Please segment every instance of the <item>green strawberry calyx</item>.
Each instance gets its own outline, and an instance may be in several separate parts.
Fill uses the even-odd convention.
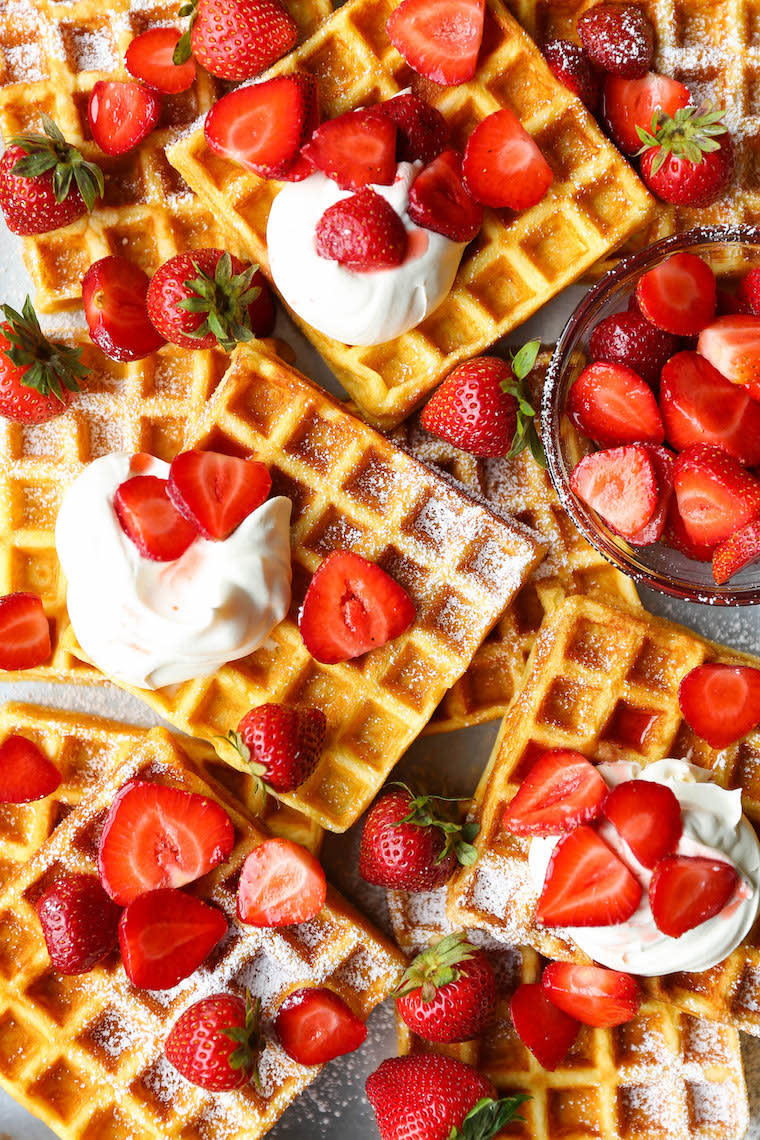
[[[191,17],[188,27],[175,46],[173,57],[173,64],[178,65],[183,64],[189,60],[192,54],[191,33],[198,14],[198,0],[189,0],[179,9],[179,17]]]
[[[694,165],[699,165],[707,154],[721,150],[720,136],[728,133],[728,129],[724,121],[726,111],[722,108],[713,109],[710,103],[699,109],[691,105],[677,109],[674,116],[667,115],[659,108],[653,113],[650,130],[637,126],[637,131],[643,145],[637,154],[641,154],[653,148],[659,148],[652,162],[651,173],[656,174],[670,156],[686,160]]]
[[[226,742],[230,747],[234,749],[245,764],[249,766],[250,772],[254,777],[259,790],[268,790],[264,779],[267,769],[265,765],[253,759],[251,749],[244,740],[240,732],[230,729],[225,736],[217,736],[216,739]]]
[[[192,262],[198,277],[184,281],[185,287],[191,295],[178,303],[178,307],[190,313],[203,315],[204,319],[197,329],[185,334],[199,340],[211,332],[221,347],[229,352],[240,342],[247,342],[255,339],[247,307],[260,295],[260,287],[251,285],[259,266],[251,264],[239,274],[233,274],[231,255],[226,251],[216,264],[213,278]]]
[[[452,1127],[448,1140],[491,1140],[511,1122],[524,1120],[517,1111],[521,1104],[531,1098],[525,1095],[517,1095],[496,1100],[491,1098],[483,1098],[475,1105],[465,1118],[460,1127]]]
[[[516,424],[511,446],[506,458],[513,459],[528,448],[534,460],[542,467],[546,469],[546,459],[541,439],[535,424],[536,410],[531,402],[525,381],[535,366],[541,345],[539,339],[528,342],[513,355],[510,362],[513,378],[501,382],[502,390],[513,397],[517,403]]]
[[[422,1002],[427,1003],[434,999],[438,989],[457,981],[462,973],[457,967],[462,963],[471,959],[478,951],[467,939],[464,933],[458,932],[447,936],[434,945],[423,951],[414,959],[404,974],[398,987],[391,996],[399,998],[419,989]]]
[[[252,1001],[250,993],[246,990],[245,1005],[245,1024],[241,1026],[232,1026],[221,1029],[221,1033],[238,1046],[229,1056],[228,1063],[233,1070],[245,1070],[249,1072],[257,1089],[261,1090],[261,1082],[258,1070],[258,1060],[263,1042],[260,1027],[260,1016],[261,1002],[259,997]]]
[[[66,200],[74,185],[78,189],[88,211],[92,212],[97,197],[103,197],[105,189],[103,172],[97,164],[84,159],[80,151],[66,140],[60,129],[47,114],[41,113],[44,134],[32,132],[25,132],[11,138],[9,145],[21,148],[25,151],[24,157],[17,160],[11,171],[14,176],[27,179],[36,178],[48,172],[53,171],[53,189],[56,202],[60,205]]]
[[[89,374],[90,369],[81,362],[81,348],[71,346],[49,340],[42,331],[36,313],[28,295],[20,313],[7,304],[0,307],[5,318],[2,331],[10,346],[2,350],[4,355],[14,367],[25,370],[20,383],[44,396],[54,396],[64,404],[64,389],[73,392],[80,391],[79,381]]]
[[[405,783],[395,782],[390,786],[402,788],[412,798],[408,814],[393,826],[408,824],[424,828],[436,827],[443,833],[445,840],[443,848],[436,860],[436,865],[442,863],[453,850],[460,865],[471,866],[477,861],[477,851],[472,842],[479,832],[479,824],[472,822],[459,823],[447,819],[433,808],[433,803],[462,803],[460,799],[424,794],[415,794]]]

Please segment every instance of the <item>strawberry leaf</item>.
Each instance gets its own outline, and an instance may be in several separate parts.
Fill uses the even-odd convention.
[[[711,104],[705,104],[701,109],[691,105],[678,109],[672,117],[659,109],[654,112],[649,131],[637,125],[637,132],[642,143],[638,155],[657,147],[657,152],[652,161],[651,173],[656,175],[670,156],[697,165],[703,163],[705,154],[713,153],[721,148],[718,137],[728,132],[724,121],[725,109],[719,108],[714,109]]]
[[[178,15],[181,17],[190,17],[190,21],[187,29],[180,38],[175,47],[173,54],[173,62],[176,66],[183,64],[189,60],[192,54],[191,34],[197,15],[198,0],[189,0],[189,2],[182,5],[179,10]]]
[[[503,391],[515,399],[517,406],[515,431],[510,449],[506,457],[508,459],[514,458],[528,448],[534,460],[542,467],[546,468],[546,460],[543,447],[535,423],[536,411],[528,396],[524,382],[529,376],[535,366],[540,349],[540,341],[534,340],[527,343],[512,357],[511,366],[515,381],[504,381],[501,385]]]
[[[456,967],[461,963],[471,959],[477,951],[475,946],[468,942],[464,933],[458,932],[447,936],[431,947],[421,952],[412,962],[404,974],[398,987],[392,995],[396,999],[420,988],[422,1002],[428,1002],[433,1000],[438,989],[455,982],[460,976],[460,972]]]
[[[104,175],[97,164],[86,161],[79,150],[68,142],[54,121],[47,114],[41,113],[44,134],[25,132],[11,138],[10,145],[17,146],[25,151],[25,156],[17,160],[12,169],[14,176],[25,178],[34,178],[53,170],[53,187],[56,200],[60,205],[70,194],[73,182],[77,186],[88,212],[92,212],[97,197],[102,197],[105,191]]]
[[[80,388],[79,381],[88,375],[91,370],[81,362],[81,349],[49,340],[43,333],[30,298],[26,297],[21,314],[8,305],[0,306],[6,321],[2,331],[11,345],[2,352],[14,366],[26,370],[21,381],[23,385],[37,391],[43,396],[52,395],[64,402],[63,389],[76,393]]]
[[[262,1038],[260,1030],[260,1013],[261,1001],[258,997],[252,1003],[250,993],[246,990],[246,1013],[244,1026],[232,1026],[220,1029],[221,1033],[240,1046],[229,1055],[228,1061],[233,1070],[248,1070],[258,1090],[262,1087],[258,1070],[258,1060],[262,1045]]]
[[[466,1116],[460,1128],[453,1127],[447,1140],[490,1140],[510,1122],[524,1120],[517,1112],[518,1107],[530,1098],[524,1094],[497,1100],[490,1098],[482,1098]]]
[[[186,280],[184,284],[190,295],[178,303],[179,308],[192,314],[205,314],[205,318],[197,329],[186,334],[195,339],[201,339],[209,333],[213,335],[220,347],[229,352],[239,343],[255,339],[247,307],[259,296],[260,289],[251,283],[258,269],[258,265],[250,265],[239,274],[233,274],[231,255],[226,251],[217,263],[213,278],[200,269],[197,262],[192,262],[198,277]]]
[[[421,827],[435,827],[445,835],[445,843],[436,861],[436,865],[440,865],[452,851],[461,865],[472,866],[477,861],[477,851],[471,842],[479,832],[479,825],[473,822],[461,824],[444,817],[434,809],[433,802],[456,804],[466,802],[464,799],[423,794],[416,795],[404,782],[396,781],[391,786],[400,787],[410,795],[412,801],[408,815],[393,825],[398,826],[405,823]]]

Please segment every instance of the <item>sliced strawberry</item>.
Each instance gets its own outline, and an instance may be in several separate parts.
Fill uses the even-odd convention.
[[[208,451],[192,450],[181,453],[172,461],[167,487],[167,494],[176,508],[202,536],[210,540],[224,540],[254,511],[267,499],[271,489],[271,477],[267,468],[263,463]]]
[[[340,199],[327,208],[317,223],[315,234],[315,247],[319,256],[336,262],[355,272],[372,272],[401,265],[407,253],[407,232],[401,219],[390,203],[368,185],[349,197]]]
[[[42,799],[52,794],[61,785],[61,775],[56,767],[35,743],[19,735],[9,735],[0,746],[0,803],[25,803]]]
[[[147,274],[134,263],[118,255],[111,255],[93,263],[82,278],[82,301],[91,339],[109,358],[122,362],[136,361],[151,355],[164,345],[165,340],[155,328],[148,316],[146,299],[150,282]]]
[[[323,869],[317,859],[302,846],[284,838],[267,839],[249,854],[243,866],[238,887],[237,907],[239,920],[249,925],[270,928],[297,924],[310,920],[324,907],[326,896],[326,881]]]
[[[573,470],[570,477],[571,488],[578,497],[605,520],[614,531],[626,538],[642,531],[657,509],[659,496],[659,485],[650,454],[644,446],[635,444],[590,454],[582,459]]]
[[[325,987],[309,987],[292,992],[281,1005],[275,1020],[274,1027],[280,1043],[287,1054],[298,1063],[307,1066],[322,1065],[337,1057],[355,1051],[367,1037],[366,1026],[337,993]]]
[[[611,791],[603,807],[604,815],[627,843],[636,859],[645,867],[651,869],[665,856],[675,851],[683,829],[679,801],[669,787],[649,781],[632,779],[621,783]]]
[[[91,133],[95,142],[106,154],[114,156],[129,152],[142,142],[157,126],[161,111],[161,100],[158,94],[137,81],[99,80],[93,87],[88,104],[88,116]]]
[[[169,989],[194,973],[227,931],[227,921],[221,911],[194,897],[172,888],[161,888],[138,896],[124,909],[119,924],[119,941],[125,972],[133,984],[143,989],[158,990]]]
[[[744,391],[721,375],[706,358],[695,352],[685,351],[671,358],[662,371],[660,401],[667,439],[677,450],[683,450],[693,444],[704,443],[723,449],[745,466],[760,465],[760,406]]]
[[[719,914],[730,901],[741,881],[735,867],[719,859],[673,855],[662,860],[655,869],[649,887],[649,899],[655,924],[662,933],[677,938]]]
[[[732,312],[742,312],[760,316],[760,266],[748,271],[740,280],[736,296],[738,307],[725,311]]]
[[[688,253],[676,253],[641,276],[636,287],[636,295],[642,314],[653,324],[664,331],[683,336],[697,335],[714,319],[717,300],[717,287],[715,275],[709,265],[696,255]]]
[[[379,566],[350,551],[335,551],[326,558],[311,580],[299,616],[299,628],[307,649],[318,662],[333,664],[357,657],[398,637],[406,631],[415,619],[415,607],[407,592]]]
[[[640,313],[633,293],[632,298],[635,305],[630,311],[611,314],[596,325],[589,339],[589,348],[593,361],[603,361],[624,365],[631,369],[656,391],[663,366],[678,351],[681,342],[678,338],[657,328]]]
[[[49,623],[44,611],[40,597],[32,593],[17,592],[0,597],[0,670],[12,671],[29,669],[43,664],[50,659],[52,651]]]
[[[313,78],[300,74],[282,76],[238,88],[225,95],[214,104],[206,118],[204,128],[206,140],[211,150],[265,178],[282,178],[299,158],[299,151],[313,129],[316,100],[316,88]]]
[[[673,476],[675,457],[666,448],[650,444],[643,444],[652,462],[657,481],[657,505],[650,519],[640,530],[629,536],[628,541],[634,546],[647,546],[659,541],[665,532],[669,511],[674,495],[674,485]]]
[[[155,476],[139,475],[126,480],[118,487],[114,497],[114,509],[123,530],[145,558],[156,561],[173,561],[181,557],[198,535],[196,527],[180,514],[169,497],[167,480]]]
[[[660,109],[672,117],[679,108],[687,106],[691,100],[691,95],[687,87],[676,80],[650,71],[644,78],[633,79],[607,74],[604,78],[602,89],[602,117],[613,139],[625,154],[634,155],[642,148],[642,141],[637,130],[638,126],[650,131],[655,112]]]
[[[315,167],[337,183],[341,189],[359,189],[370,184],[389,185],[395,181],[396,165],[397,126],[390,117],[361,109],[345,113],[319,126],[303,148],[303,154]]]
[[[548,999],[562,1011],[586,1025],[603,1028],[610,1028],[627,1022],[636,1016],[641,999],[641,991],[637,980],[630,974],[596,966],[586,966],[564,962],[551,962],[546,966],[541,979],[542,988]]]
[[[685,525],[678,510],[677,501],[674,494],[671,500],[668,512],[663,538],[667,545],[679,551],[692,560],[706,562],[712,562],[715,545],[703,544],[693,540],[686,530]]]
[[[386,30],[391,41],[413,70],[425,78],[444,86],[455,86],[473,78],[483,35],[485,0],[404,0],[387,19]]]
[[[218,803],[200,795],[161,785],[137,780],[125,784],[115,797],[105,822],[99,845],[98,867],[101,880],[108,894],[122,906],[144,893],[164,887],[180,887],[206,874],[230,855],[234,842],[234,830],[228,815]]]
[[[443,235],[456,242],[466,242],[475,237],[481,228],[483,217],[483,208],[467,191],[462,178],[462,160],[458,152],[452,149],[445,151],[420,172],[410,189],[408,213],[411,220],[420,226]]]
[[[720,585],[724,584],[746,567],[760,559],[760,518],[755,518],[733,533],[715,548],[712,559],[714,581]]]
[[[426,164],[430,163],[450,145],[450,131],[445,118],[439,111],[413,92],[403,92],[393,98],[377,104],[371,111],[391,119],[397,127],[397,157],[399,161],[413,162],[419,160]]]
[[[634,914],[641,900],[642,888],[626,866],[591,827],[584,825],[560,839],[553,851],[535,914],[536,923],[545,926],[608,926],[625,922]]]
[[[735,666],[718,662],[695,667],[682,680],[679,689],[679,705],[685,720],[692,730],[712,747],[718,749],[726,748],[739,741],[760,724],[760,670],[747,666]]]
[[[569,40],[555,39],[546,42],[541,50],[554,77],[580,98],[587,108],[594,113],[599,101],[599,83],[595,72],[583,48]]]
[[[510,1012],[516,1033],[525,1046],[530,1050],[545,1070],[553,1071],[562,1063],[575,1041],[580,1028],[579,1021],[562,1010],[550,1000],[540,983],[523,983],[515,990],[510,1003]]]
[[[595,767],[582,754],[570,750],[554,749],[542,753],[533,764],[523,780],[517,793],[504,810],[503,825],[506,830],[519,835],[552,835],[568,831],[597,817],[608,792],[607,786]]]
[[[462,166],[465,185],[472,196],[484,205],[521,211],[534,206],[544,198],[553,180],[553,172],[537,145],[511,110],[504,108],[489,115],[476,126],[466,144]]]
[[[753,399],[760,399],[760,317],[752,315],[722,316],[701,331],[698,343],[698,352],[708,360],[722,375],[733,383],[746,387]]]
[[[731,456],[721,449],[707,445],[695,445],[682,452],[677,458],[674,469],[674,484],[678,510],[686,530],[692,541],[703,546],[715,546],[760,513],[760,483]]]
[[[649,385],[630,368],[622,364],[599,362],[588,365],[571,386],[567,402],[567,412],[580,431],[602,446],[611,446],[641,442],[662,444],[664,440],[664,429],[657,402]]]
[[[187,91],[194,83],[196,76],[196,63],[192,57],[182,64],[175,64],[173,58],[175,50],[182,34],[179,30],[170,27],[156,26],[149,29],[134,38],[127,49],[125,60],[127,71],[134,77],[160,93],[175,94]]]

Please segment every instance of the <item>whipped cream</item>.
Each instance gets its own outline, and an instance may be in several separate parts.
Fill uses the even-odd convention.
[[[741,880],[732,898],[718,915],[676,938],[664,934],[656,927],[647,895],[652,872],[640,864],[615,828],[606,821],[598,825],[599,836],[619,855],[643,886],[641,905],[627,922],[605,927],[566,927],[567,936],[594,961],[610,968],[652,977],[679,971],[703,971],[723,961],[746,937],[756,918],[760,896],[760,844],[754,830],[741,811],[741,791],[727,791],[712,781],[708,772],[684,760],[665,759],[642,768],[637,764],[622,762],[600,764],[597,769],[610,788],[633,778],[669,786],[681,804],[683,832],[675,854],[713,858],[733,864]],[[561,836],[532,839],[529,854],[529,870],[534,885],[541,891],[552,852]]]
[[[408,233],[407,255],[400,267],[359,273],[318,255],[315,242],[316,227],[324,212],[337,201],[351,196],[354,191],[342,191],[336,183],[318,171],[300,182],[285,184],[272,203],[267,230],[267,245],[271,273],[276,287],[298,316],[322,333],[350,345],[374,345],[388,341],[413,328],[438,307],[451,289],[466,243],[459,243],[414,224],[408,216],[409,189],[424,164],[399,162],[394,183],[389,186],[376,185],[371,188],[388,201],[402,221]]]
[[[119,523],[112,502],[119,485],[136,473],[168,478],[169,465],[152,457],[142,457],[138,472],[132,469],[129,454],[111,454],[92,461],[66,492],[56,521],[56,548],[68,586],[67,610],[80,646],[99,669],[120,682],[148,689],[155,689],[210,674],[228,662],[257,650],[287,613],[291,596],[290,531],[290,500],[280,496],[268,500],[248,516],[225,541],[209,541],[199,536],[177,561],[159,562],[144,558]]]

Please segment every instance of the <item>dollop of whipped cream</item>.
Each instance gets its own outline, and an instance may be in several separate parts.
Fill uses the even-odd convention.
[[[567,927],[566,933],[591,959],[607,967],[644,976],[657,976],[679,971],[703,971],[723,961],[746,937],[755,920],[760,900],[760,844],[753,828],[742,813],[740,790],[727,791],[712,781],[707,771],[681,759],[663,759],[644,768],[628,762],[602,763],[597,769],[610,788],[633,778],[669,786],[681,804],[683,833],[675,852],[680,855],[709,857],[733,864],[742,879],[730,902],[718,915],[676,938],[663,934],[655,924],[648,898],[648,888],[653,872],[641,865],[614,827],[606,821],[597,826],[600,835],[633,872],[643,888],[640,906],[627,922],[605,927]],[[529,854],[529,870],[535,886],[541,891],[552,852],[560,836],[532,839]]]
[[[355,193],[341,190],[336,183],[320,172],[281,188],[272,205],[267,226],[267,245],[271,273],[277,289],[298,316],[319,331],[346,344],[368,346],[387,342],[416,326],[439,306],[451,289],[466,243],[458,243],[413,223],[408,213],[410,187],[424,164],[399,162],[394,183],[389,186],[373,185],[373,189],[391,205],[404,224],[408,236],[406,258],[399,267],[359,273],[318,255],[315,242],[316,227],[324,212],[335,203]]]
[[[92,461],[67,490],[56,521],[56,548],[67,583],[67,609],[75,633],[84,652],[108,676],[136,687],[155,689],[210,674],[227,663],[256,651],[287,612],[291,598],[290,521],[291,502],[282,496],[269,499],[247,517],[225,541],[209,541],[199,536],[178,560],[162,563],[144,558],[119,523],[112,501],[119,485],[135,474],[168,477],[169,465],[152,457],[142,457],[137,471],[129,454],[111,454]]]

